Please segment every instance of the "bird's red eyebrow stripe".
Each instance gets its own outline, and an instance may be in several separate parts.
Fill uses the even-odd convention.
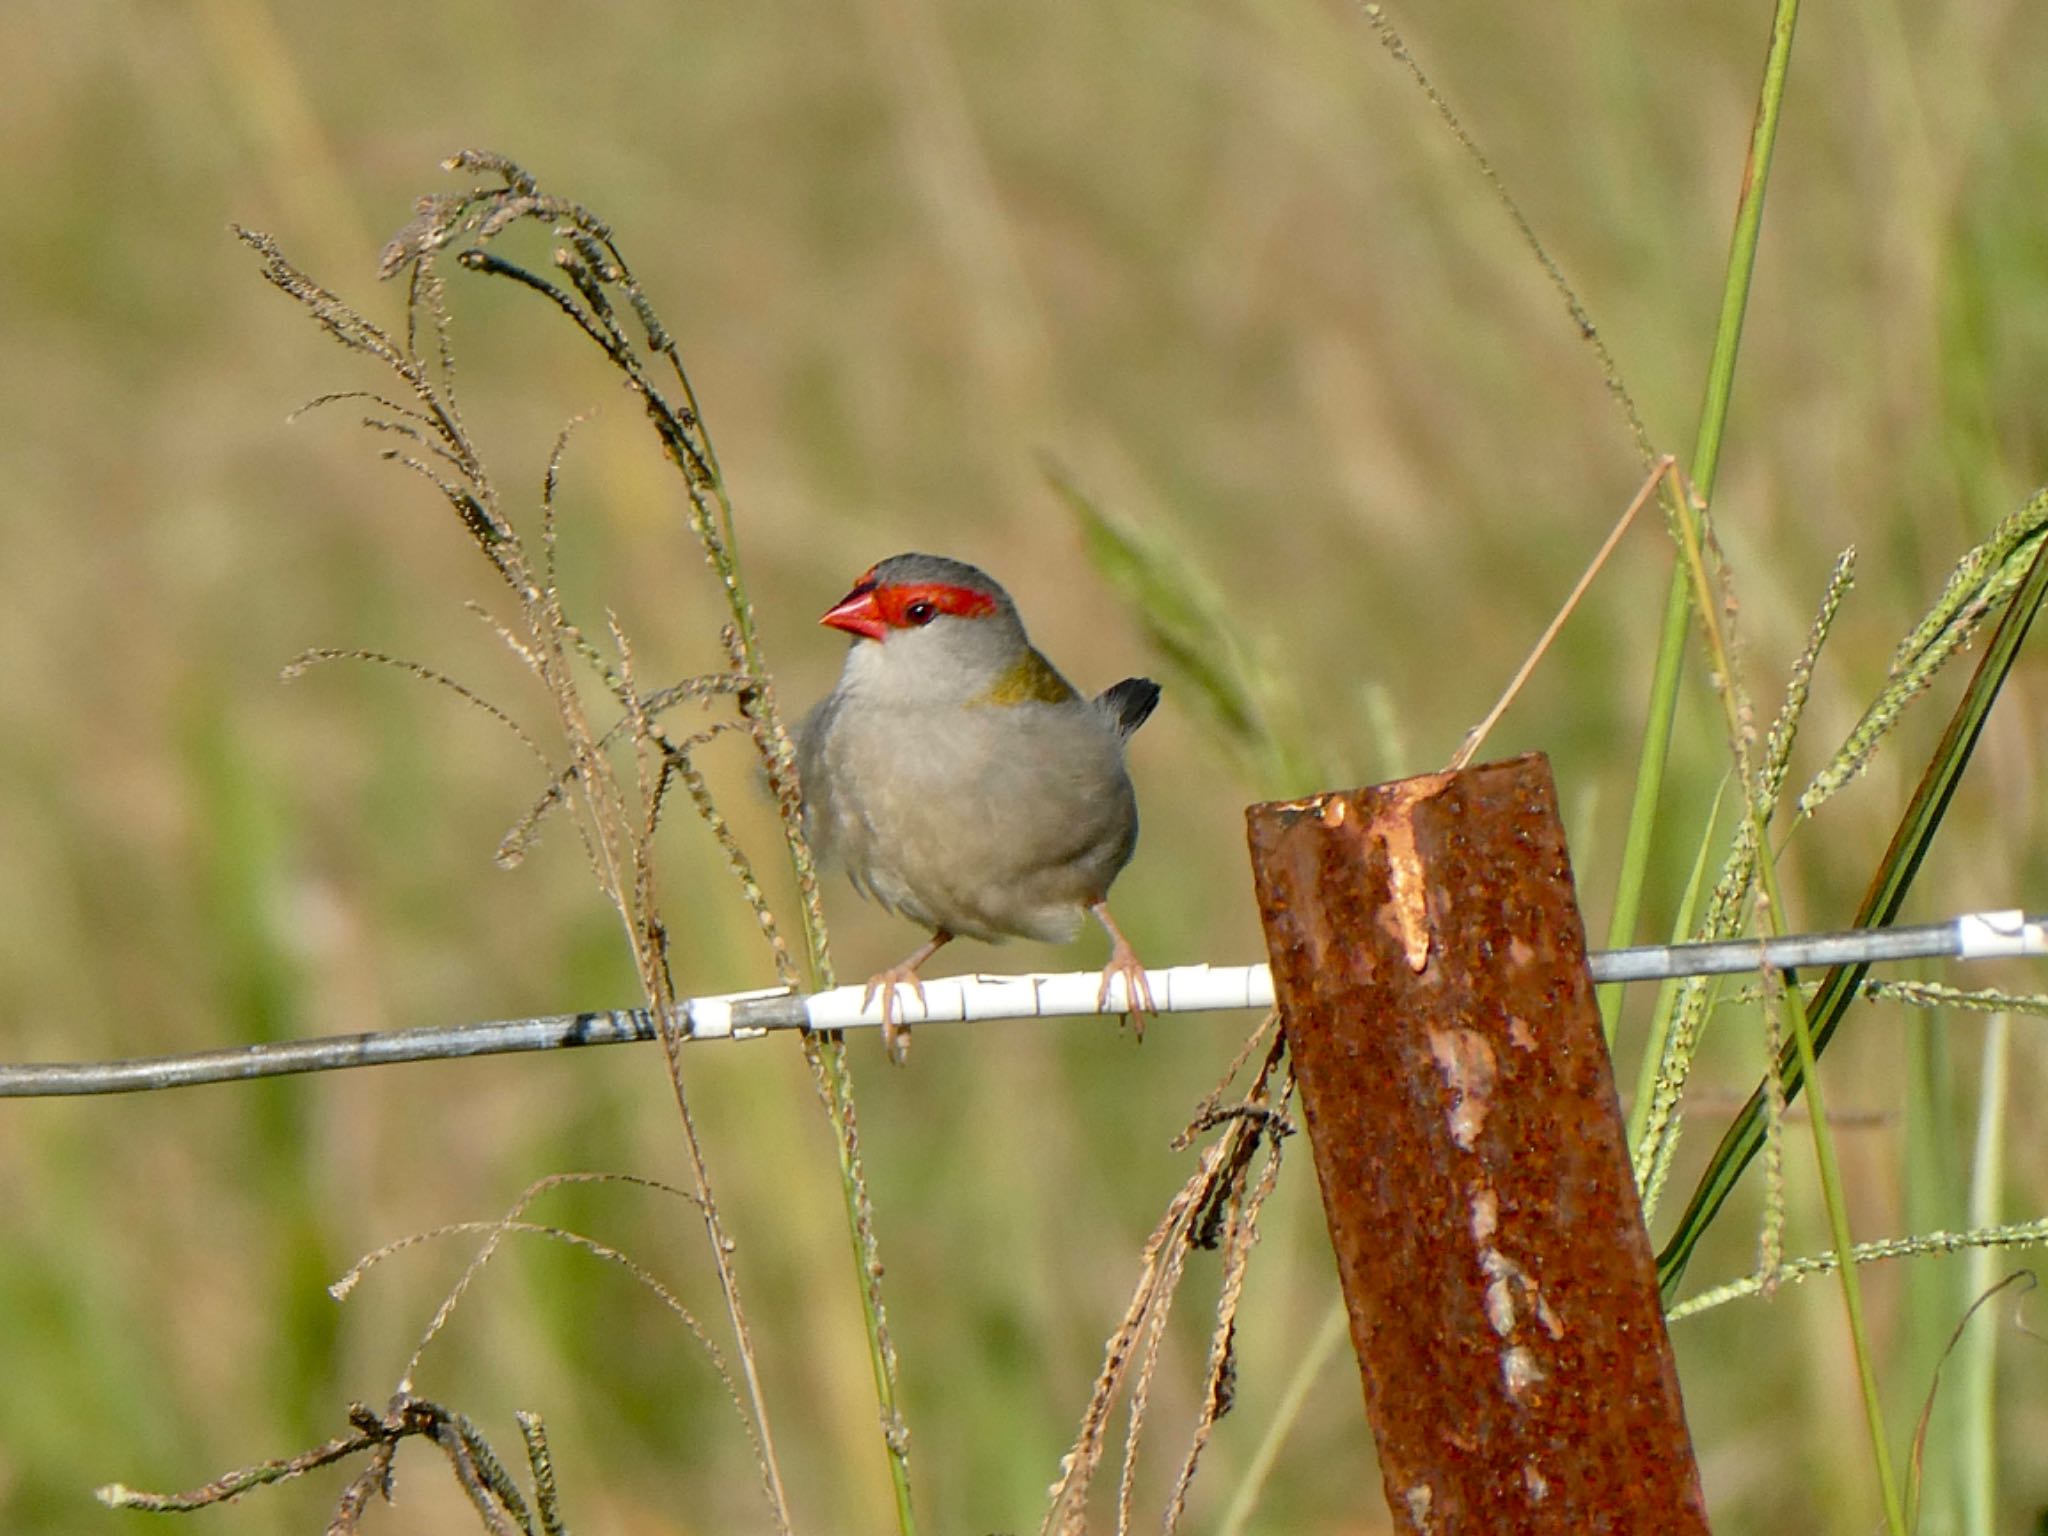
[[[996,611],[995,599],[987,593],[968,587],[936,582],[880,584],[873,590],[873,602],[884,621],[896,628],[914,627],[908,617],[908,609],[919,602],[929,602],[939,613],[965,617],[985,616]]]

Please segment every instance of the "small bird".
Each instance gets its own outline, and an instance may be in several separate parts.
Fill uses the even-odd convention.
[[[1099,997],[1106,1005],[1113,979],[1121,975],[1141,1035],[1144,1013],[1156,1011],[1142,965],[1108,911],[1107,891],[1132,854],[1139,829],[1135,797],[1125,766],[1125,741],[1151,714],[1161,690],[1150,679],[1128,678],[1093,698],[1082,697],[1033,646],[1010,598],[996,582],[972,564],[908,552],[874,565],[819,621],[854,637],[839,682],[798,727],[797,750],[807,835],[819,857],[844,864],[857,891],[933,932],[927,943],[868,982],[867,1000],[881,990],[884,1042],[901,1061],[908,1035],[897,1023],[896,987],[907,984],[923,999],[918,968],[954,936],[1069,941],[1090,912],[1113,942]]]

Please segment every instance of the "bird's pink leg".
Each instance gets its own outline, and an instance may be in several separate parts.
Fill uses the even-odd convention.
[[[941,929],[935,931],[931,939],[902,961],[870,978],[863,997],[863,1010],[873,1001],[878,990],[882,993],[881,1024],[883,1042],[893,1059],[900,1065],[906,1061],[909,1037],[908,1026],[898,1024],[895,1018],[897,986],[908,984],[922,1004],[924,998],[919,969],[940,948],[952,940],[953,934]]]
[[[1142,1040],[1146,1014],[1158,1015],[1144,967],[1111,915],[1105,900],[1092,903],[1090,910],[1112,938],[1112,953],[1103,971],[1102,985],[1098,998],[1098,1007],[1107,1007],[1113,979],[1121,975],[1125,982],[1125,996],[1130,1008],[1125,1017],[1130,1018],[1136,1037]]]

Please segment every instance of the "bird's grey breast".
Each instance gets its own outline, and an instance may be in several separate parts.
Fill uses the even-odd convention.
[[[1130,855],[1136,836],[1136,804],[1123,764],[1122,739],[1103,712],[1078,703],[868,710],[844,700],[820,708],[806,724],[801,767],[817,841],[844,861],[856,883],[888,907],[935,927],[983,937],[1017,934],[1056,939],[1071,935],[1087,903],[1101,898]]]

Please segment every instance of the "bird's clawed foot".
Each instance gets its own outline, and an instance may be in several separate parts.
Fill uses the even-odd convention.
[[[1112,939],[1112,953],[1103,971],[1097,1007],[1105,1009],[1109,1008],[1113,982],[1120,977],[1124,983],[1125,1018],[1129,1020],[1136,1038],[1142,1041],[1146,1016],[1158,1014],[1145,968],[1109,913],[1106,903],[1098,902],[1090,908]]]
[[[881,993],[881,1032],[885,1048],[898,1066],[906,1063],[909,1043],[909,1025],[897,1022],[897,988],[908,985],[922,1005],[924,999],[922,984],[915,968],[907,964],[900,964],[869,978],[862,1003],[864,1010],[872,1003],[877,992]]]
[[[909,1026],[898,1021],[898,987],[908,986],[923,1006],[924,995],[919,969],[952,935],[941,929],[924,945],[904,960],[870,978],[866,985],[862,1005],[864,1011],[874,1000],[878,991],[881,995],[881,1030],[884,1047],[899,1066],[906,1063],[909,1044]]]

